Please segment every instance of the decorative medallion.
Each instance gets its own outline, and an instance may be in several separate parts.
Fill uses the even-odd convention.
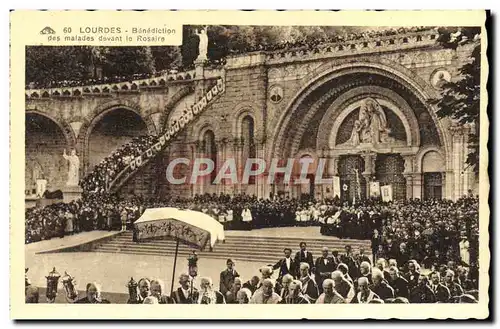
[[[437,89],[442,89],[442,86],[446,83],[451,81],[451,76],[450,72],[444,69],[438,69],[432,74],[431,75],[430,81],[433,86]]]
[[[270,87],[270,94],[269,92],[270,98],[270,100],[274,103],[279,103],[283,98],[284,93],[282,87],[278,85],[277,85]]]

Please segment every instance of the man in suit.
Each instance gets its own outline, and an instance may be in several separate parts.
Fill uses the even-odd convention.
[[[289,274],[296,278],[298,271],[299,263],[298,263],[293,259],[291,257],[292,250],[289,248],[285,248],[284,251],[284,255],[285,257],[281,259],[274,265],[273,266],[273,270],[279,269],[278,280],[279,281],[281,281],[283,277],[287,274]]]
[[[348,268],[348,273],[351,278],[357,278],[359,275],[359,270],[356,262],[352,254],[352,248],[350,245],[346,245],[345,248],[346,253],[342,255],[340,259],[342,263],[346,264]]]
[[[321,293],[323,293],[323,280],[331,278],[331,273],[336,270],[336,265],[334,259],[328,255],[329,251],[327,247],[322,247],[322,256],[317,258],[315,264],[315,276],[316,282]]]
[[[179,281],[180,287],[176,290],[174,290],[172,297],[176,304],[192,304],[197,303],[199,295],[198,290],[193,286],[191,290],[191,279],[188,274],[184,273],[179,276]]]
[[[436,298],[434,293],[430,287],[428,283],[428,278],[424,275],[420,275],[418,281],[419,279],[417,286],[410,291],[410,303],[436,303]]]
[[[243,288],[249,289],[250,290],[252,294],[258,289],[260,281],[260,278],[257,276],[253,276],[252,278],[243,284]]]
[[[440,273],[435,271],[430,274],[431,282],[430,288],[434,293],[436,297],[436,301],[439,303],[446,303],[450,302],[451,295],[449,290],[446,286],[441,283],[440,282]]]
[[[408,286],[408,281],[400,275],[397,266],[390,266],[389,271],[390,277],[388,281],[389,285],[394,289],[394,293],[395,297],[399,297],[410,298],[410,292]]]
[[[390,274],[386,269],[387,265],[387,261],[383,258],[379,258],[376,262],[376,266],[378,269],[382,271],[385,280],[388,281],[390,280]]]
[[[379,296],[379,298],[385,301],[386,300],[395,297],[393,288],[388,285],[384,279],[383,273],[377,268],[373,268],[372,271],[372,279],[373,283],[370,287],[370,288],[375,294]]]
[[[449,269],[445,271],[444,284],[449,290],[451,295],[450,297],[454,300],[461,296],[464,292],[461,286],[457,283],[456,283],[454,279],[455,275],[454,271],[450,269]]]
[[[370,258],[366,255],[364,254],[365,250],[362,246],[359,251],[358,260],[359,258],[359,263],[363,262],[364,261],[368,262],[368,263],[372,264],[372,262]]]
[[[234,281],[235,278],[240,276],[236,270],[234,268],[234,263],[231,259],[227,259],[227,269],[221,272],[220,275],[220,288],[219,290],[224,297],[228,291],[232,288]]]
[[[277,291],[275,289],[275,292],[279,295],[281,299],[281,303],[286,303],[286,299],[289,293],[290,289],[290,285],[291,283],[294,279],[292,275],[291,274],[287,274],[283,276],[282,280],[282,284],[281,288]]]
[[[314,266],[314,262],[312,253],[308,251],[307,250],[307,246],[306,242],[300,242],[299,247],[300,245],[300,251],[297,252],[295,256],[295,263],[300,265],[302,263],[307,263],[309,266],[310,271],[312,270]],[[300,273],[297,273],[296,276],[300,278]]]
[[[411,259],[408,263],[408,271],[405,276],[405,278],[408,282],[409,287],[410,291],[418,284],[418,281],[420,274],[417,270],[417,266],[416,261],[412,260]],[[402,266],[404,266],[404,265],[397,262]]]

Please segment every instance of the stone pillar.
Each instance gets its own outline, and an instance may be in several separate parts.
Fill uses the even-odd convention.
[[[214,169],[218,175],[226,159],[226,151],[227,139],[223,138],[217,141],[216,140],[217,150],[217,164]],[[226,188],[224,180],[221,180],[221,182],[215,185],[215,190],[217,194],[224,193],[226,193]]]
[[[464,128],[460,125],[455,124],[450,127],[450,131],[452,135],[452,169],[454,173],[454,187],[453,200],[456,200],[461,197],[464,193],[464,186],[463,181],[462,174],[464,170],[466,157],[467,153],[466,154],[463,147],[466,147],[464,137]]]
[[[194,77],[195,85],[195,101],[197,101],[202,97],[203,97],[206,91],[205,90],[205,78],[204,73],[205,61],[199,61],[197,60],[194,62],[195,66],[195,79]]]
[[[338,175],[338,166],[340,158],[340,156],[333,156],[329,158],[327,172],[327,177],[339,176]]]
[[[238,194],[242,192],[242,186],[241,182],[243,177],[244,164],[242,150],[243,152],[243,139],[241,138],[234,138],[233,142],[233,146],[235,158],[235,162],[237,170],[237,184],[234,185],[233,189],[233,193]]]
[[[414,197],[413,184],[413,174],[416,168],[416,156],[414,155],[404,155],[403,158],[405,162],[404,165],[404,169],[403,176],[405,177],[406,181],[406,198],[409,199]],[[418,198],[421,195],[417,195]]]
[[[362,175],[365,179],[366,185],[366,195],[368,199],[370,196],[370,183],[372,179],[375,174],[375,163],[377,154],[375,153],[364,153],[366,154],[362,154],[363,160],[364,158],[365,169]]]
[[[422,186],[423,180],[422,173],[420,172],[416,172],[411,175],[412,177],[412,194],[413,198],[423,199]]]
[[[193,188],[194,194],[203,194],[205,190],[204,187],[205,179],[200,177]],[[197,158],[201,157],[204,151],[203,144],[201,141],[197,141],[193,144],[195,144],[195,150],[194,155],[195,155],[193,160]]]

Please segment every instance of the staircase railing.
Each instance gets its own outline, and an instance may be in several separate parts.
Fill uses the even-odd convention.
[[[151,147],[141,154],[130,161],[129,165],[116,176],[107,187],[107,191],[111,193],[117,192],[137,171],[148,163],[169,146],[171,140],[172,140],[201,113],[221,95],[225,90],[225,84],[223,78],[217,80],[216,85],[211,88],[197,103],[188,108],[187,113],[183,113],[178,120],[163,132],[158,137]]]

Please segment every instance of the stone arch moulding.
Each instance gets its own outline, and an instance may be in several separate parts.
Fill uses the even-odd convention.
[[[446,158],[443,151],[440,147],[430,145],[432,146],[427,146],[421,149],[417,152],[415,160],[416,164],[415,172],[422,173],[422,166],[424,157],[427,153],[432,152],[437,152],[442,158],[444,163],[446,164]],[[447,168],[443,168],[443,172],[447,170]]]
[[[55,117],[52,116],[43,111],[36,109],[31,109],[27,108],[24,114],[36,114],[44,117],[50,120],[58,126],[65,138],[67,146],[70,148],[76,148],[78,153],[79,149],[77,147],[76,137],[73,129],[70,124],[66,122],[63,118]]]
[[[232,133],[234,138],[240,138],[242,131],[242,121],[246,116],[250,116],[254,121],[254,139],[259,140],[262,134],[262,127],[258,123],[263,121],[261,118],[261,114],[255,109],[258,109],[257,105],[251,102],[242,102],[235,107],[233,111],[232,120]]]
[[[184,86],[179,89],[169,100],[165,106],[165,109],[162,111],[159,122],[160,125],[159,130],[164,131],[165,128],[168,123],[168,118],[171,112],[175,107],[182,99],[190,94],[194,93],[194,86],[190,85],[188,86]]]
[[[318,131],[317,149],[334,149],[338,130],[348,114],[355,110],[363,99],[370,97],[377,99],[381,104],[396,114],[403,124],[405,130],[407,141],[407,146],[420,146],[420,139],[419,128],[417,119],[413,111],[404,99],[396,93],[386,88],[376,86],[360,87],[354,88],[344,93],[339,97],[330,105],[321,121]]]
[[[193,129],[194,134],[192,135],[195,137],[195,141],[202,142],[205,133],[210,130],[213,132],[215,137],[217,136],[218,132],[218,131],[214,128],[218,126],[216,125],[211,121],[213,120],[204,120],[204,121],[196,125]]]
[[[85,172],[89,165],[89,159],[88,148],[90,135],[96,124],[107,114],[118,109],[123,109],[134,112],[136,114],[141,118],[146,125],[149,134],[156,135],[156,130],[154,122],[150,116],[144,116],[140,106],[136,103],[130,101],[115,100],[102,104],[97,107],[85,118],[81,127],[77,142],[83,158],[84,168]]]
[[[427,102],[430,98],[437,97],[437,92],[421,78],[403,66],[392,61],[384,59],[367,58],[363,58],[359,60],[334,60],[319,67],[303,78],[302,86],[292,99],[288,103],[286,109],[281,116],[278,122],[277,128],[274,132],[272,139],[273,143],[273,148],[270,157],[275,156],[279,156],[283,150],[284,134],[290,121],[301,104],[311,93],[322,85],[335,78],[352,73],[369,73],[378,74],[389,78],[399,83],[410,90],[419,100],[428,111],[438,129],[438,133],[441,141],[447,152],[450,147],[449,137],[444,133],[444,129],[433,108]]]

